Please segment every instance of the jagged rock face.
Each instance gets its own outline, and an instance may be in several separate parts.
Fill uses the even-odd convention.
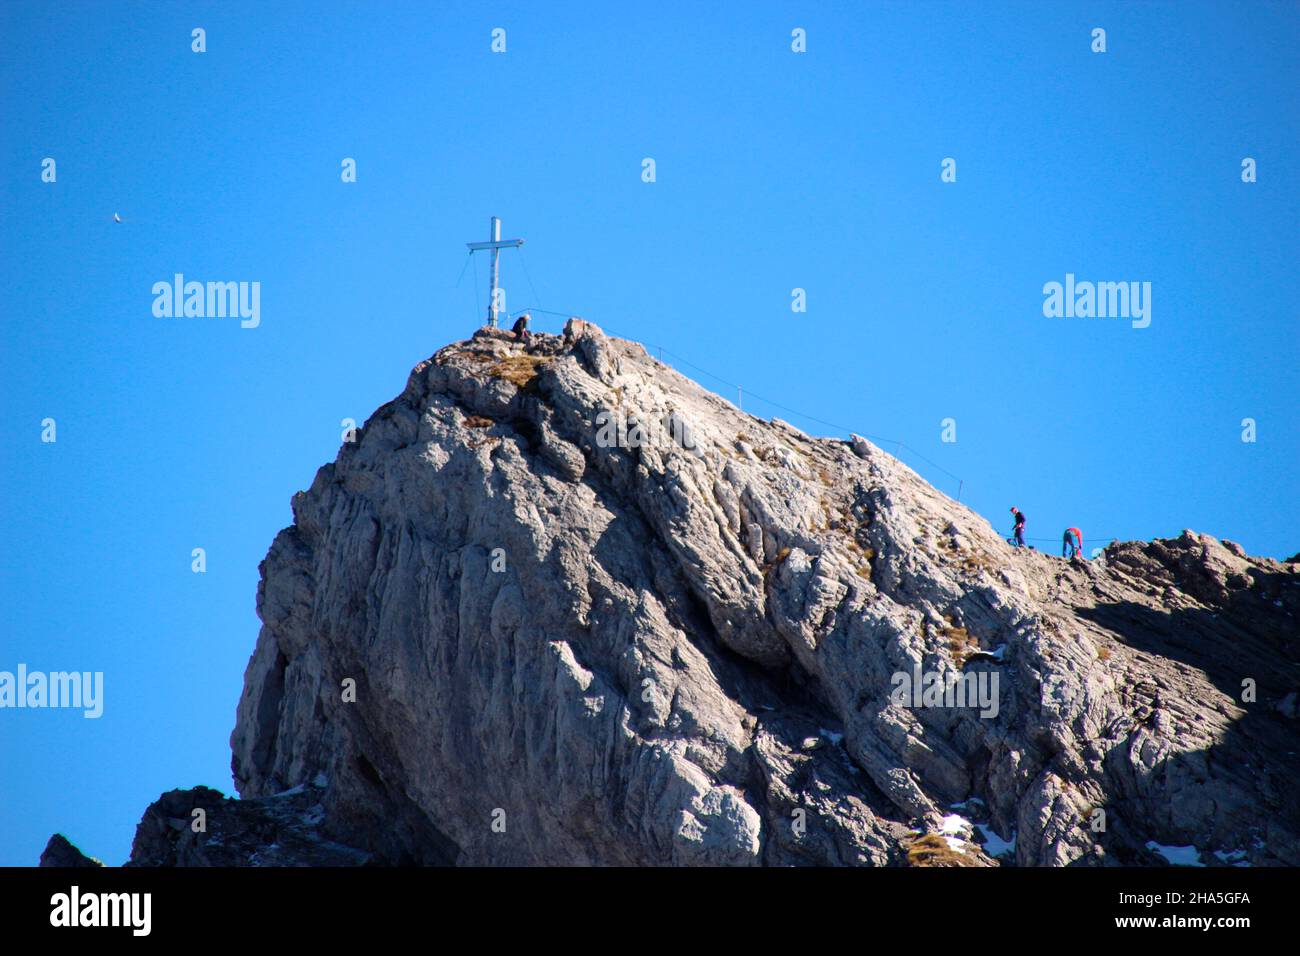
[[[371,862],[370,854],[324,837],[321,826],[325,815],[319,787],[303,786],[263,799],[234,800],[208,787],[169,791],[148,807],[137,829],[128,866],[240,867],[245,866],[361,866]]]
[[[417,366],[401,396],[379,410],[293,503],[295,523],[277,536],[263,565],[257,607],[263,623],[232,733],[233,769],[241,794],[262,799],[296,786],[322,785],[320,834],[386,863],[533,864],[889,864],[917,862],[917,838],[948,839],[954,866],[991,863],[977,842],[940,837],[953,804],[1013,847],[1019,865],[1160,863],[1146,843],[1193,845],[1254,863],[1300,864],[1300,806],[1285,781],[1297,773],[1295,706],[1300,571],[1203,536],[1111,547],[1103,561],[1069,563],[1039,552],[1015,552],[979,517],[864,440],[811,439],[783,422],[754,419],[596,326],[572,322],[564,337],[536,336],[527,347],[487,330]],[[928,675],[996,686],[996,706],[925,706],[897,692],[899,675]],[[603,412],[633,428],[615,443]],[[1245,678],[1259,685],[1252,702],[1241,698]]]

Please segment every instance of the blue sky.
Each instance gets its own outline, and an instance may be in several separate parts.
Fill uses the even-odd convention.
[[[673,364],[734,400],[733,392],[680,360],[746,388],[746,410],[784,418],[816,435],[843,433],[751,398],[759,394],[827,422],[907,443],[902,458],[944,489],[1003,527],[1014,503],[1050,549],[1068,524],[1090,539],[1171,537],[1187,527],[1240,541],[1250,552],[1283,558],[1300,550],[1295,500],[1300,459],[1296,398],[1300,15],[1297,4],[686,4],[56,4],[0,4],[0,276],[5,291],[0,396],[9,434],[0,451],[8,519],[0,543],[0,669],[104,671],[105,713],[0,710],[0,864],[32,864],[55,830],[112,864],[125,861],[141,811],[164,790],[206,783],[230,793],[228,738],[257,622],[257,564],[290,515],[289,501],[339,449],[342,418],[363,419],[402,389],[411,366],[480,324],[485,262],[464,272],[466,241],[485,239],[491,214],[528,245],[502,258],[507,305],[577,314],[666,350]],[[1043,285],[1070,272],[1082,280],[1151,282],[1152,322],[1043,316]],[[151,287],[178,272],[193,280],[261,282],[261,321],[154,317]],[[1241,182],[1242,158],[1257,160],[1258,183]],[[206,548],[207,573],[191,573],[192,548]],[[1107,30],[1107,52],[1090,52],[1092,28]],[[357,160],[357,183],[340,181],[343,157]],[[490,52],[492,28],[506,29],[506,53]],[[807,30],[807,53],[790,51],[793,28]],[[957,160],[957,182],[940,182],[943,158]],[[41,443],[44,418],[57,420],[57,443]],[[957,442],[941,442],[941,420],[956,419]],[[206,29],[206,53],[191,52],[192,28]],[[793,288],[806,289],[807,312],[791,312]],[[1242,418],[1256,419],[1257,442],[1242,442]],[[43,158],[56,159],[57,181],[41,182]],[[656,160],[656,182],[642,182],[643,158]],[[537,328],[557,332],[561,319],[538,314]]]

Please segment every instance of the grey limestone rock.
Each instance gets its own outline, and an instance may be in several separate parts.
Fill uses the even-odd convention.
[[[240,802],[216,800],[215,817],[277,818],[276,852],[242,839],[236,857],[268,863],[320,862],[323,855],[364,863],[550,864],[887,865],[946,859],[954,865],[1162,864],[1148,845],[1196,845],[1207,863],[1300,864],[1295,717],[1300,570],[1203,535],[1113,545],[1095,562],[1011,550],[986,521],[862,438],[822,439],[744,413],[646,354],[642,347],[575,320],[561,336],[536,335],[526,344],[486,329],[417,365],[399,397],[380,408],[292,502],[294,522],[277,535],[262,565],[256,606],[263,625],[249,664],[231,743]],[[169,826],[186,818],[197,791],[177,791],[150,810],[137,838],[137,863],[202,865],[222,858]],[[996,713],[970,705],[921,706],[894,693],[901,674],[996,687]],[[953,814],[978,824],[954,837]]]

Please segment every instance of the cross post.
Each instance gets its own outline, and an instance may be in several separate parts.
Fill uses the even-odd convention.
[[[491,250],[491,262],[489,282],[488,325],[496,329],[498,322],[499,253],[502,248],[519,247],[523,245],[524,239],[501,239],[501,221],[499,217],[492,216],[490,222],[490,237],[488,242],[466,243],[471,255],[476,251]]]

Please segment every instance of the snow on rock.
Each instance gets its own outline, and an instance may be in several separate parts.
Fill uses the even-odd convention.
[[[1145,844],[1147,849],[1157,854],[1166,860],[1172,866],[1203,867],[1206,865],[1200,861],[1200,852],[1194,845],[1182,846],[1169,846],[1160,844],[1154,841],[1149,841]]]

